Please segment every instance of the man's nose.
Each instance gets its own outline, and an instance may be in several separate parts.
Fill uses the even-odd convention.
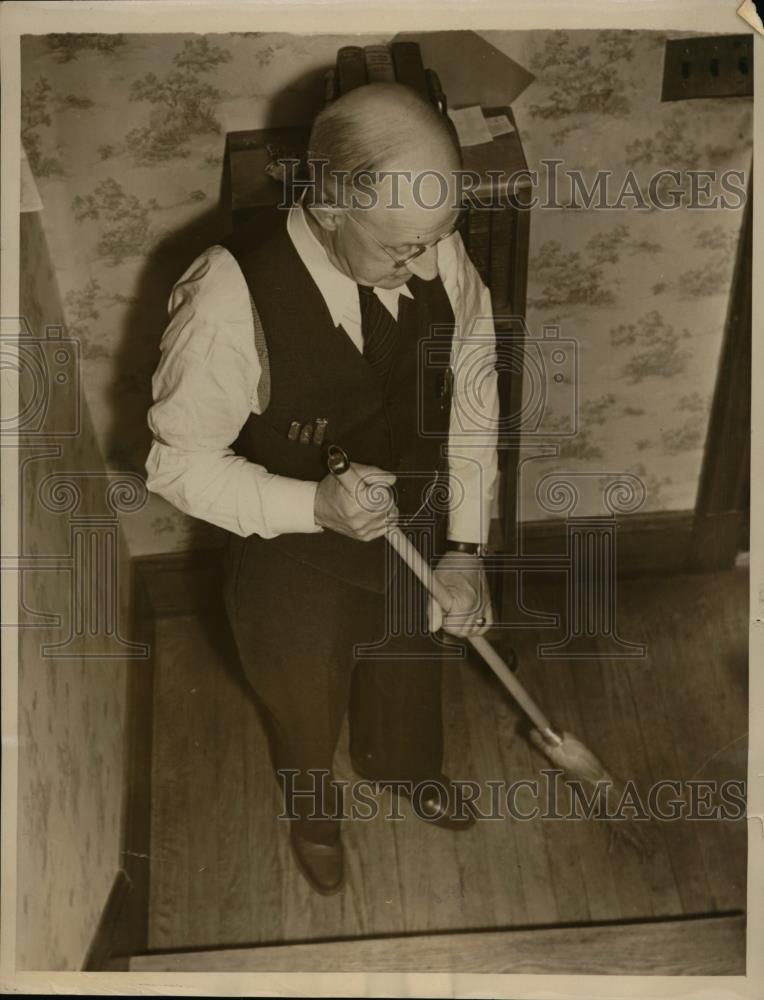
[[[437,247],[430,247],[425,252],[415,259],[407,264],[406,267],[412,274],[424,280],[431,280],[436,277],[438,273],[437,262]]]

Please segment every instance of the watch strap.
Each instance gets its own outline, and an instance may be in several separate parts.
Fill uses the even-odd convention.
[[[448,539],[446,545],[447,551],[454,551],[463,552],[475,555],[483,555],[483,546],[478,543],[454,540]]]

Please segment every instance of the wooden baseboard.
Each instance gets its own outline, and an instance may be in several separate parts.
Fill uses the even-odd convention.
[[[220,586],[222,549],[201,549],[185,552],[143,557],[136,560],[136,572],[146,604],[147,613],[152,619],[182,615],[209,608],[220,604]]]
[[[418,935],[341,941],[143,955],[132,958],[129,971],[154,972],[442,972],[508,974],[651,975],[744,976],[746,969],[746,918],[741,914],[601,925]]]
[[[732,568],[737,554],[741,515],[738,511],[698,517],[691,511],[626,515],[617,518],[617,558],[618,576],[625,577],[717,571]],[[529,555],[554,555],[566,552],[567,526],[564,519],[525,523],[521,530],[522,552]]]
[[[626,515],[617,518],[617,567],[619,577],[707,572],[733,567],[736,556],[740,517],[736,512],[697,519],[692,511]],[[153,615],[160,617],[182,615],[208,609],[220,603],[220,569],[221,549],[206,549],[196,551],[144,557],[135,561]],[[525,523],[521,527],[521,552],[529,557],[564,555],[567,545],[567,524],[564,518]],[[505,549],[497,538],[497,547]]]
[[[688,568],[694,572],[709,572],[726,568],[733,564],[739,548],[742,524],[745,515],[737,511],[729,511],[720,513],[711,513],[697,517],[694,522],[688,550]]]
[[[688,554],[693,528],[694,516],[692,510],[642,515],[638,514],[621,516],[616,519],[617,530],[616,541],[618,576],[629,576],[680,573],[688,571]],[[522,553],[529,555],[562,555],[567,549],[568,525],[563,518],[522,524],[521,535]]]

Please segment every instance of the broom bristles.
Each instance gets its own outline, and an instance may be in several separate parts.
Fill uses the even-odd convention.
[[[538,730],[532,729],[530,735],[531,742],[553,763],[573,777],[594,786],[613,780],[599,759],[579,740],[567,732],[563,732],[561,742],[556,745],[546,740]]]
[[[593,788],[600,798],[600,805],[605,807],[605,814],[609,815],[608,805],[612,804],[613,812],[622,800],[625,790],[625,785],[610,774],[599,759],[579,739],[567,732],[563,732],[560,743],[553,743],[547,739],[536,729],[531,729],[529,734],[531,743],[556,766],[565,772],[569,777]],[[616,841],[621,840],[645,856],[652,854],[652,846],[647,839],[646,822],[630,818],[610,818],[608,827],[609,839],[608,851],[612,851]]]

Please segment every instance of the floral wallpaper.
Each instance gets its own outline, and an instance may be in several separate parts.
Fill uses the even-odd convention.
[[[86,406],[79,407],[79,433],[65,439],[24,435],[20,452],[20,509],[24,512],[19,552],[29,566],[18,576],[21,602],[19,635],[18,714],[19,794],[18,801],[18,853],[17,968],[31,970],[80,970],[120,864],[125,758],[126,662],[75,656],[66,659],[43,654],[43,646],[64,641],[71,626],[70,519],[66,511],[39,498],[48,477],[77,470],[90,474],[83,482],[81,513],[95,512],[94,491],[104,483],[103,465]],[[38,213],[21,216],[21,306],[31,337],[44,339],[46,326],[62,325],[62,309]],[[52,392],[46,426],[71,428],[70,396]],[[126,621],[128,588],[123,557],[120,585],[121,621]],[[66,500],[66,486],[58,496]]]
[[[22,40],[23,140],[45,207],[42,216],[71,335],[82,339],[85,387],[96,433],[109,468],[142,470],[149,443],[145,417],[170,288],[197,252],[220,239],[227,226],[217,209],[226,131],[310,120],[323,98],[322,75],[341,45],[360,41],[358,37],[247,33],[219,35],[47,35]],[[580,377],[576,414],[570,414],[570,394],[550,392],[541,424],[525,449],[519,516],[530,521],[549,515],[536,502],[536,484],[548,471],[630,472],[641,477],[647,490],[644,509],[683,509],[693,507],[742,211],[734,210],[579,209],[561,199],[560,208],[532,210],[527,322],[535,338],[548,325],[576,344]],[[660,103],[664,32],[607,31],[486,32],[484,38],[535,74],[535,82],[512,104],[531,170],[553,157],[589,177],[602,167],[642,183],[659,167],[749,170],[753,102],[739,99]],[[181,515],[156,497],[124,527],[131,553],[138,555],[218,543],[218,532]],[[390,39],[384,36],[362,36],[363,45]]]
[[[610,30],[606,31],[486,33],[486,39],[535,73],[536,80],[513,105],[530,169],[540,169],[541,159],[560,159],[557,207],[532,211],[527,318],[533,337],[549,324],[576,344],[579,366],[578,433],[570,436],[570,394],[549,392],[546,412],[535,441],[526,442],[520,496],[520,518],[530,521],[551,515],[537,504],[536,485],[546,473],[564,471],[596,482],[596,473],[629,473],[640,478],[646,490],[642,511],[690,509],[694,507],[743,207],[661,210],[647,196],[651,176],[661,169],[749,172],[752,146],[752,100],[743,98],[660,102],[666,33]],[[607,201],[627,208],[597,209],[577,207],[563,171],[580,170],[590,191],[596,170],[612,171]],[[579,513],[597,513],[602,498],[584,494]],[[684,172],[678,185],[689,205],[692,182]],[[548,444],[555,444],[555,457],[532,459]]]

